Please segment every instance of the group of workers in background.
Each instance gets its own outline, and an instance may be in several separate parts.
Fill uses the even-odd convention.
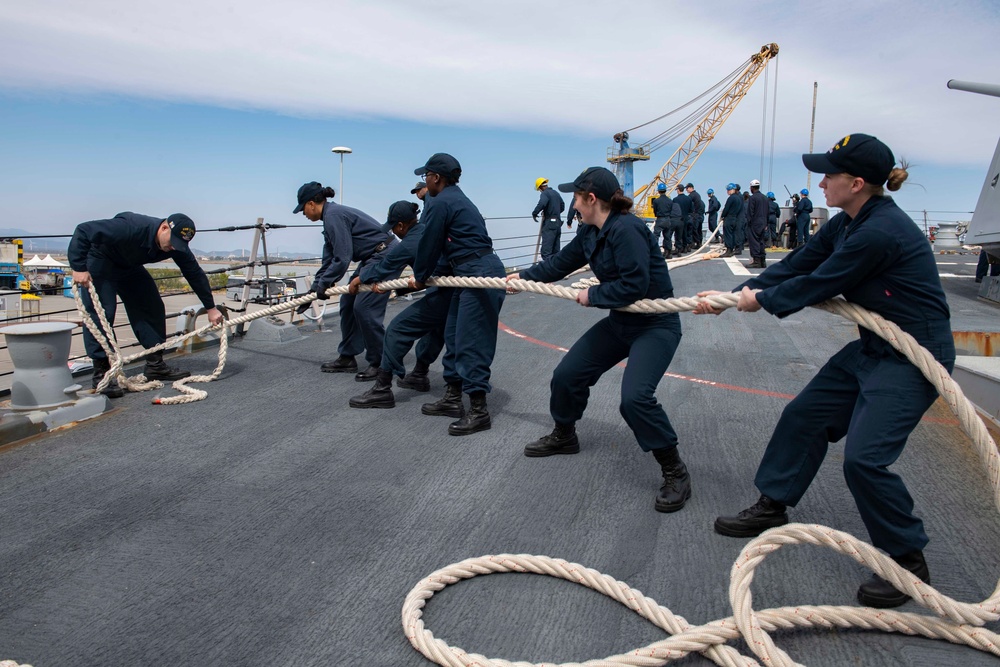
[[[395,408],[392,385],[428,392],[427,368],[443,350],[445,393],[439,401],[423,405],[422,414],[453,417],[447,432],[458,437],[492,428],[487,403],[501,308],[516,279],[555,282],[588,264],[600,283],[577,292],[578,305],[609,310],[609,315],[580,336],[556,367],[549,386],[553,432],[525,445],[524,454],[533,458],[580,452],[577,425],[587,406],[590,390],[608,370],[625,361],[619,409],[641,449],[655,458],[664,478],[653,506],[660,512],[680,511],[691,496],[691,478],[678,452],[678,437],[655,393],[682,339],[678,314],[637,314],[615,310],[643,299],[668,299],[674,294],[664,255],[691,250],[702,243],[701,221],[707,212],[712,233],[721,215],[728,256],[741,254],[747,228],[753,264],[765,269],[764,247],[779,236],[775,226],[780,213],[772,193],[761,194],[759,181],[751,181],[749,194],[730,182],[724,206],[709,189],[707,207],[690,182],[670,198],[661,184],[653,233],[631,210],[633,205],[609,170],[594,166],[557,189],[574,195],[567,225],[579,218],[580,228],[566,247],[558,247],[564,203],[543,178],[535,182],[541,197],[534,216],[542,213],[543,261],[506,278],[508,289],[432,287],[384,326],[388,292],[359,289],[399,277],[407,264],[414,270],[408,288],[421,291],[436,276],[505,278],[481,213],[457,185],[463,171],[454,156],[438,152],[413,172],[423,178],[412,191],[425,205],[395,201],[383,224],[361,211],[335,203],[333,189],[311,181],[298,189],[295,212],[323,225],[323,259],[310,290],[318,301],[355,265],[347,294],[341,296],[339,357],[320,365],[324,372],[349,373],[373,386],[349,401],[352,408]],[[756,474],[760,498],[743,512],[717,518],[714,530],[728,536],[749,538],[789,521],[787,508],[795,506],[809,487],[831,443],[845,437],[844,475],[873,543],[921,580],[930,581],[923,550],[928,540],[903,480],[889,469],[937,392],[920,371],[863,328],[860,337],[835,355],[783,412]],[[828,153],[802,155],[806,168],[825,175],[821,183],[828,204],[842,209],[809,243],[809,193],[803,189],[794,207],[797,248],[779,263],[739,285],[739,311],[765,310],[781,318],[838,295],[882,314],[911,334],[950,371],[955,360],[949,310],[930,247],[916,226],[883,191],[898,189],[907,178],[887,146],[873,137],[859,134],[842,138]],[[79,224],[68,252],[76,284],[94,283],[111,323],[119,294],[141,343],[148,348],[165,342],[164,309],[153,281],[140,266],[172,257],[199,295],[213,324],[222,322],[204,275],[188,245],[195,233],[194,223],[182,213],[163,219],[127,213],[110,220]],[[858,600],[872,607],[896,607],[909,597],[877,575],[858,589]],[[87,348],[95,362],[94,387],[109,369],[106,354],[86,330]],[[166,380],[187,374],[166,366],[160,353],[147,360],[147,376]],[[417,366],[408,375],[402,358],[417,343]],[[703,300],[695,314],[722,313]],[[368,365],[360,371],[355,357],[363,352]],[[892,295],[880,285],[895,284]]]

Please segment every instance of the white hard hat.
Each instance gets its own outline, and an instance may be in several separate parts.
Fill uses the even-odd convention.
[[[760,181],[756,179],[752,180],[751,179],[750,186],[753,187],[755,186],[758,187],[760,186]]]

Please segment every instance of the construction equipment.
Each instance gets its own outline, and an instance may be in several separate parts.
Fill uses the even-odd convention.
[[[649,219],[653,218],[650,199],[656,196],[656,186],[663,182],[669,191],[683,181],[700,156],[756,80],[765,70],[769,62],[777,56],[779,48],[776,43],[765,45],[735,70],[695,99],[667,114],[614,135],[616,145],[608,149],[608,161],[614,165],[614,171],[625,192],[633,192],[633,162],[649,160],[652,152],[678,138],[690,130],[690,134],[648,184],[634,190],[635,211],[637,216]],[[643,143],[633,147],[628,145],[629,133],[685,109],[696,103],[700,104],[670,128]]]

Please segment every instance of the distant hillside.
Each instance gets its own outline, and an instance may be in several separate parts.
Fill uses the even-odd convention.
[[[68,236],[59,238],[46,238],[24,239],[23,247],[25,255],[30,256],[36,254],[44,255],[49,253],[56,254],[65,255],[70,240]],[[33,236],[38,234],[17,228],[0,228],[0,238],[22,238],[26,236]]]

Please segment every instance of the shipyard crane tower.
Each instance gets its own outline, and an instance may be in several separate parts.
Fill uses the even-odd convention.
[[[608,149],[608,160],[612,165],[624,192],[634,192],[635,212],[639,217],[652,218],[650,195],[654,195],[658,183],[665,183],[669,192],[683,180],[701,155],[771,60],[777,56],[779,48],[776,43],[765,45],[726,77],[696,98],[681,107],[641,125],[614,134],[615,146]],[[689,135],[648,184],[634,190],[633,165],[636,161],[648,161],[652,152],[690,131]],[[633,146],[628,144],[629,132],[661,120],[693,106],[695,107],[672,126],[646,142]]]

